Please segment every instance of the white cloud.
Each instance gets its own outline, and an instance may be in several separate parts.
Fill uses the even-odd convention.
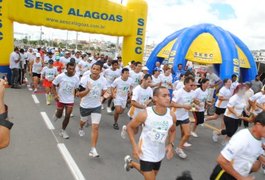
[[[244,42],[245,42],[250,49],[265,49],[265,23],[264,21],[265,13],[264,9],[265,5],[265,1],[257,0],[246,1],[236,0],[211,0],[213,1],[205,0],[147,0],[149,7],[147,27],[147,31],[148,43],[155,41],[156,44],[162,41],[166,37],[177,30],[197,24],[202,23],[211,23],[220,26],[224,29],[229,31],[236,35]],[[230,5],[235,11],[235,17],[227,20],[220,20],[216,11],[212,11],[210,4],[214,2],[217,3],[225,3]],[[34,38],[38,39],[40,35],[40,27],[32,26],[31,27],[22,25],[15,24],[15,32],[26,32]],[[43,28],[44,32],[44,38],[62,38],[66,39],[66,31],[56,30],[48,28]],[[84,33],[80,33],[79,39],[83,39],[96,38],[108,40],[115,42],[116,38],[114,37]],[[69,32],[69,39],[75,39],[75,32]],[[120,3],[120,0],[111,0],[115,2]],[[124,5],[128,0],[123,0]]]

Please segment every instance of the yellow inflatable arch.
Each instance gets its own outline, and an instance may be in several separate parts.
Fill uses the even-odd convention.
[[[132,60],[142,61],[143,57],[146,25],[147,21],[147,4],[145,0],[129,0],[126,6],[105,0],[0,0],[0,71],[4,66],[8,66],[9,62],[9,56],[13,49],[13,21],[15,21],[32,25],[41,25],[54,28],[101,34],[117,36],[123,36],[124,38],[122,52],[122,57],[125,64]]]

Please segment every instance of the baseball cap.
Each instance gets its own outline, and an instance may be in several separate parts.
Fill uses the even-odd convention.
[[[60,58],[60,56],[56,56],[55,59],[55,60],[59,60]]]
[[[41,58],[40,53],[36,53],[36,58],[40,58],[40,56]]]

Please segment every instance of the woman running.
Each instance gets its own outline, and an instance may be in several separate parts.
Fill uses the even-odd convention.
[[[43,87],[45,87],[46,95],[46,104],[49,105],[50,105],[52,96],[51,93],[52,82],[58,74],[57,69],[56,67],[53,67],[53,61],[51,58],[48,62],[48,66],[44,67],[41,73],[41,79],[43,79]]]
[[[42,68],[43,68],[43,64],[41,60],[41,56],[40,53],[36,53],[36,58],[35,60],[31,62],[30,75],[32,75],[33,89],[33,93],[36,93],[37,91],[38,85],[40,80]]]
[[[196,134],[196,129],[199,124],[203,124],[204,122],[204,116],[205,106],[209,104],[208,102],[207,104],[208,92],[209,84],[209,80],[205,78],[201,82],[201,87],[197,88],[194,92],[195,103],[197,108],[196,107],[196,111],[193,112],[193,114],[195,121],[193,128],[191,132],[191,135],[194,137],[198,137],[197,132]]]

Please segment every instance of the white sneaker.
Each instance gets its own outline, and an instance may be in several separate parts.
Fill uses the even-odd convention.
[[[130,164],[132,161],[131,157],[128,155],[126,156],[125,156],[124,160],[125,164],[124,162],[124,168],[127,172],[131,170],[129,169],[132,169],[132,167],[130,167]]]
[[[122,128],[121,135],[122,138],[125,139],[126,139],[127,133],[127,128],[125,124]]]
[[[101,108],[101,110],[104,110],[104,105],[102,105]]]
[[[69,139],[69,136],[65,130],[61,130],[59,134],[59,135],[65,139]]]
[[[37,88],[35,89],[34,89],[33,93],[36,93],[37,92]]]
[[[48,101],[46,101],[46,104],[48,105],[52,104]]]
[[[185,159],[187,158],[187,156],[182,149],[178,148],[177,147],[175,151],[176,153],[180,158]]]
[[[70,117],[74,117],[74,114],[72,113],[71,112]]]
[[[80,129],[79,132],[79,136],[82,137],[85,135],[85,131],[82,129]]]
[[[112,111],[110,107],[107,107],[107,113],[112,113]]]
[[[191,135],[196,138],[198,138],[198,136],[196,132],[191,131]]]
[[[191,147],[193,145],[187,142],[185,142],[183,146],[186,147]]]
[[[99,155],[96,150],[96,148],[91,148],[90,153],[89,151],[89,156],[92,157],[99,157]]]
[[[216,131],[213,131],[212,139],[214,142],[218,142],[218,139],[219,137]]]

